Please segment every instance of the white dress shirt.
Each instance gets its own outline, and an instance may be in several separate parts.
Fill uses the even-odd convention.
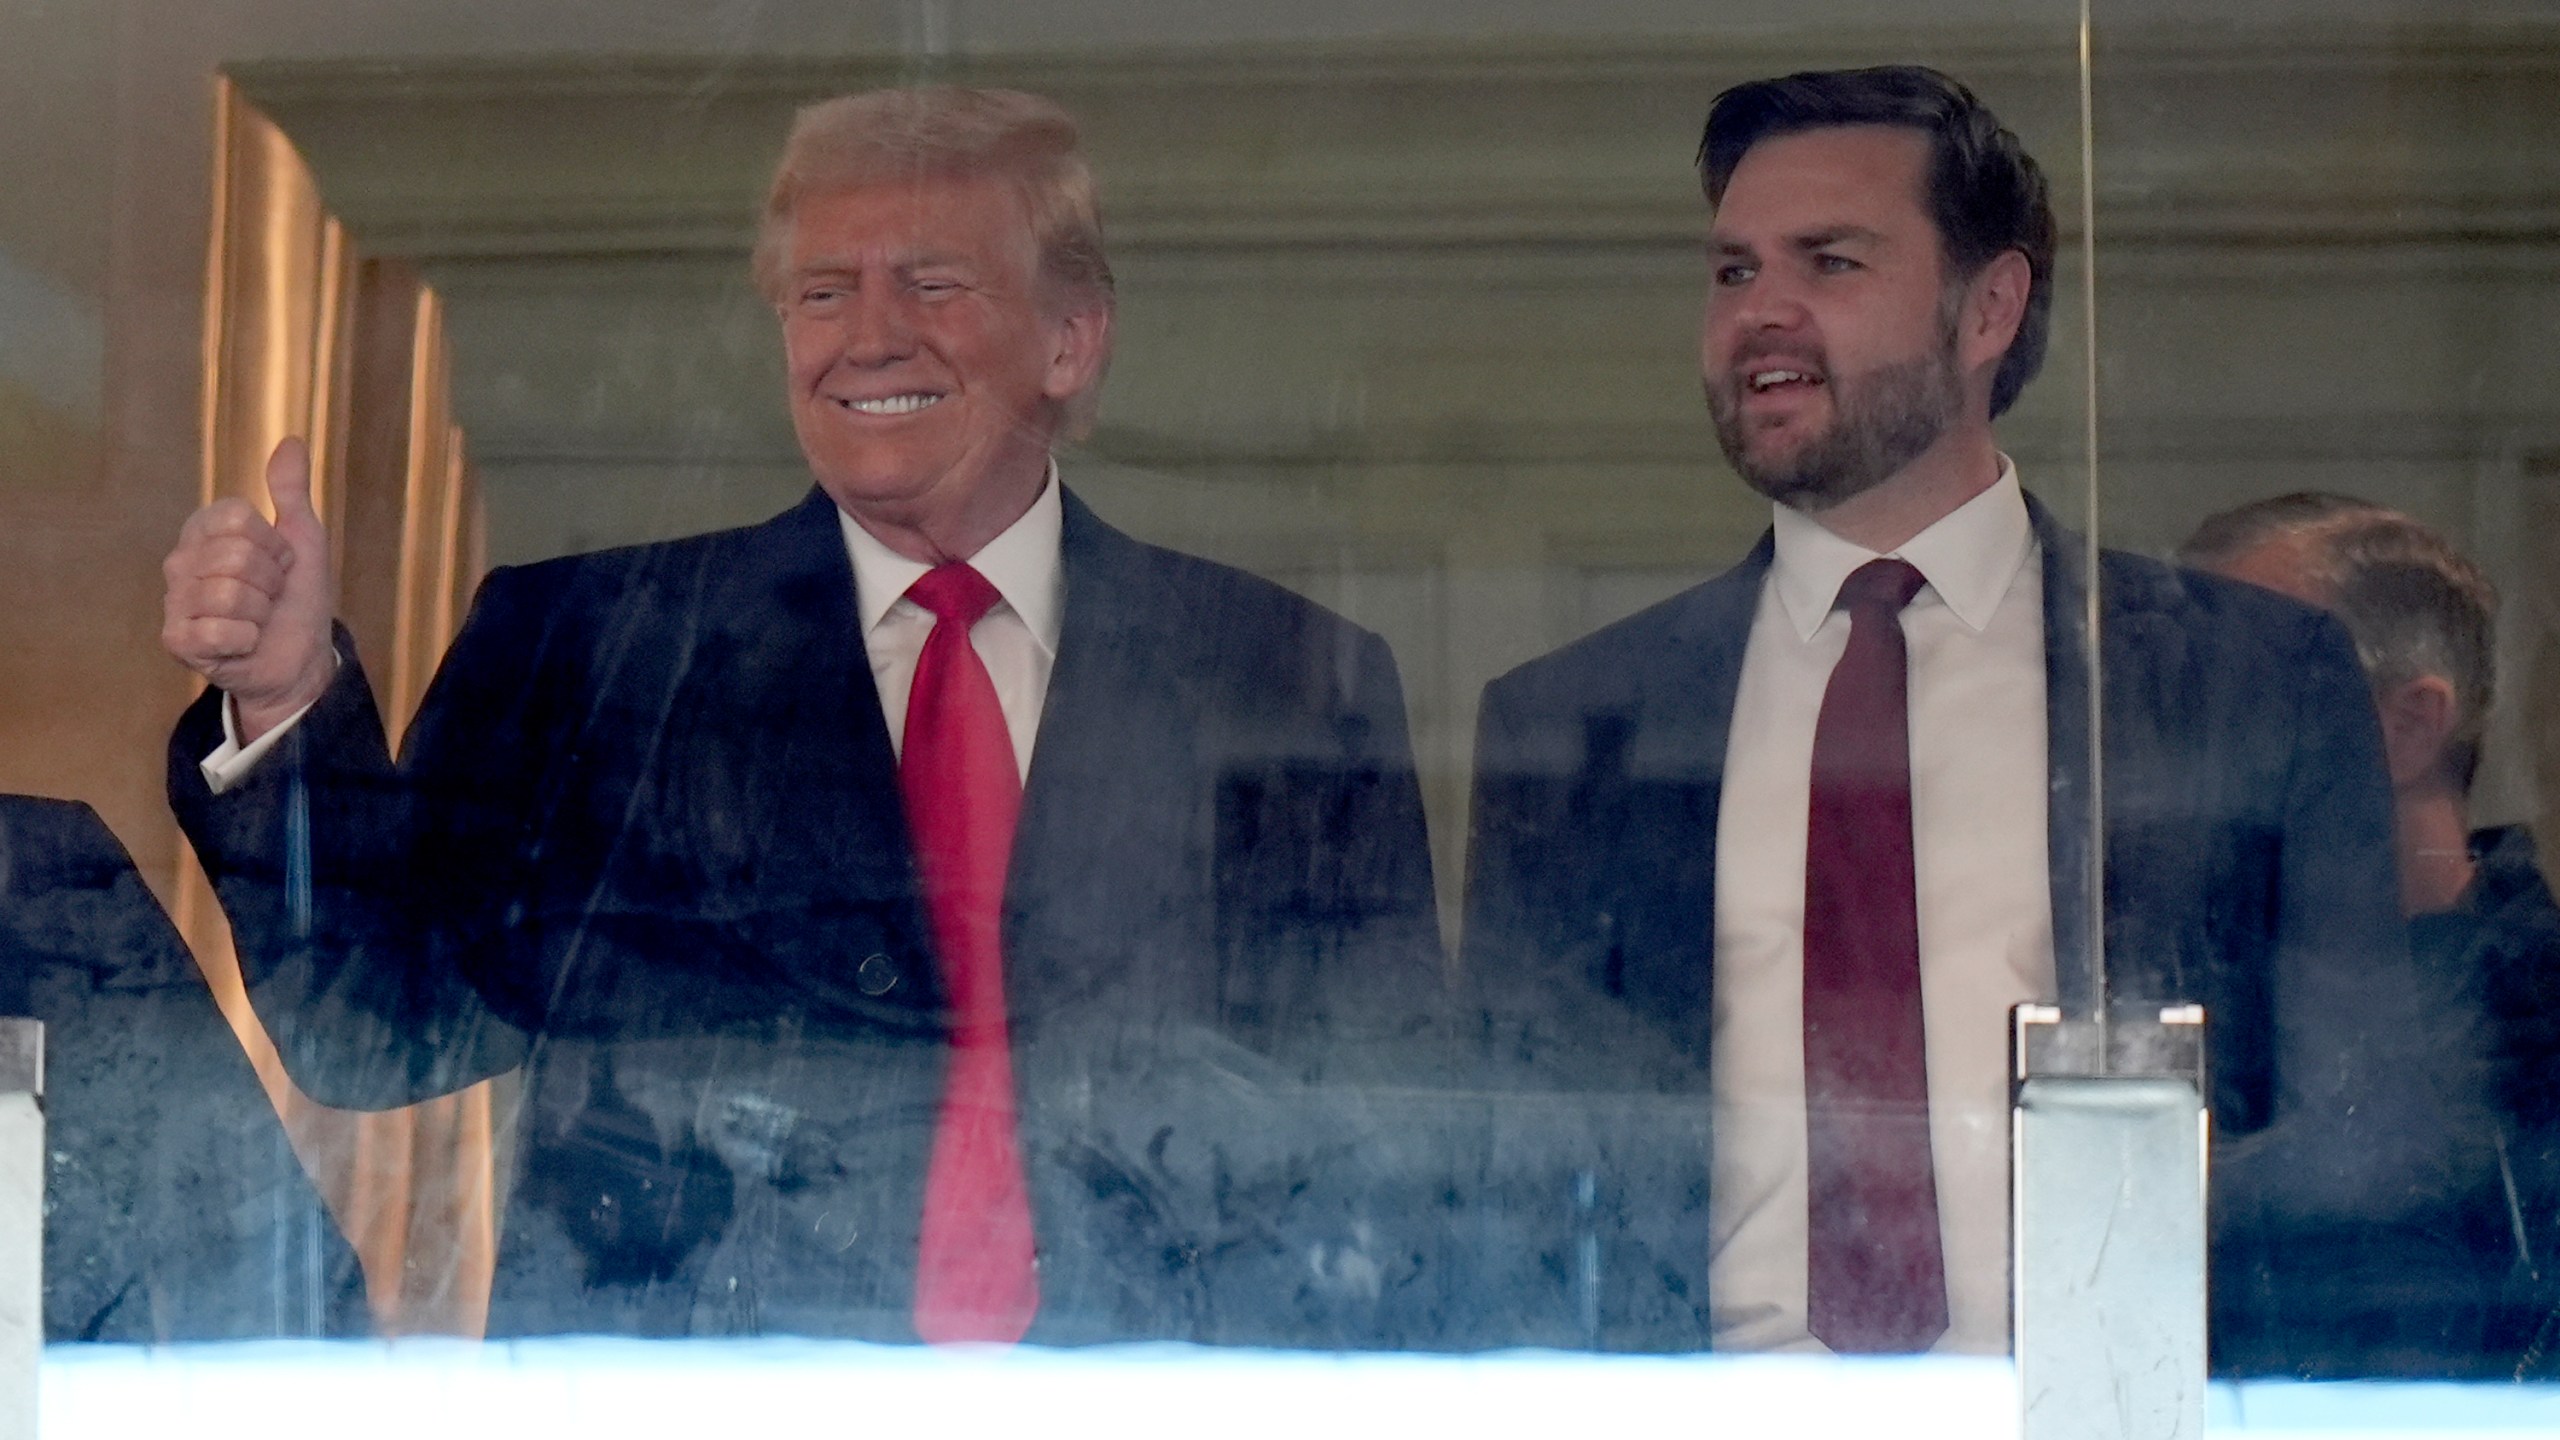
[[[1053,462],[1047,483],[1030,509],[968,562],[1003,596],[970,630],[971,644],[985,664],[1005,716],[1020,773],[1026,781],[1060,635],[1064,588],[1060,552],[1063,508]],[[852,562],[864,642],[893,747],[902,754],[907,706],[918,659],[936,618],[905,594],[931,567],[892,551],[840,509],[838,513]]]
[[[1056,467],[1052,461],[1041,493],[1026,513],[972,557],[970,562],[1003,598],[971,628],[971,643],[986,665],[1004,713],[1020,773],[1026,779],[1060,635],[1064,595],[1060,545],[1063,509]],[[854,574],[862,634],[893,747],[902,753],[907,704],[916,665],[935,618],[904,594],[931,567],[896,554],[839,508],[837,512]],[[221,708],[225,740],[200,763],[207,786],[217,796],[240,782],[309,709],[307,705],[248,745],[239,744],[236,714],[227,697]]]
[[[1895,551],[1928,581],[1901,617],[1908,653],[1917,915],[1931,1131],[1951,1321],[1937,1351],[2004,1354],[2008,1336],[2008,1011],[2016,1002],[2051,999],[2055,987],[2047,839],[2046,680],[2040,554],[2014,468],[2005,461],[1998,483]],[[1825,686],[1846,645],[1850,617],[1831,608],[1845,577],[1876,556],[1783,505],[1774,509],[1775,554],[1751,628],[1730,730],[1717,838],[1713,1037],[1712,1322],[1718,1349],[1823,1351],[1807,1324],[1808,1180],[1802,1037],[1804,891],[1811,749]]]

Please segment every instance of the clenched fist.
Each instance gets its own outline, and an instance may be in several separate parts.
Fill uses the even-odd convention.
[[[311,504],[309,451],[301,439],[287,438],[276,447],[265,470],[275,515],[272,523],[246,500],[227,497],[191,515],[163,566],[166,586],[162,640],[169,653],[232,697],[243,743],[249,743],[319,697],[333,676],[332,623],[335,591],[327,533]]]

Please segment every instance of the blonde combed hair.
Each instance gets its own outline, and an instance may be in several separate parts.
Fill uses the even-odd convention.
[[[1021,198],[1036,244],[1048,304],[1113,311],[1116,285],[1105,252],[1093,177],[1079,149],[1080,131],[1073,117],[1053,101],[1021,91],[951,86],[921,86],[877,90],[820,101],[799,110],[767,194],[752,260],[754,283],[769,303],[782,304],[792,220],[803,200],[879,185],[929,179],[992,178],[1010,183]],[[1064,429],[1071,438],[1088,432],[1099,401],[1101,370],[1091,385],[1064,404]]]

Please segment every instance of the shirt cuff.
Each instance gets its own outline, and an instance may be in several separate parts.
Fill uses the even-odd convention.
[[[218,796],[244,781],[265,755],[318,703],[317,699],[300,707],[255,740],[245,745],[240,742],[236,704],[226,692],[219,708],[224,735],[223,742],[200,761],[200,771],[211,794]],[[339,657],[332,655],[333,671]]]

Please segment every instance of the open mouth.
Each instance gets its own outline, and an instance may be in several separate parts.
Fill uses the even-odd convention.
[[[1778,366],[1762,366],[1744,371],[1744,386],[1748,392],[1756,395],[1789,389],[1818,387],[1825,383],[1820,375],[1808,370]]]
[[[878,416],[900,416],[914,414],[930,407],[945,398],[940,394],[931,392],[914,392],[896,395],[868,398],[849,398],[831,397],[839,407],[860,414]]]

